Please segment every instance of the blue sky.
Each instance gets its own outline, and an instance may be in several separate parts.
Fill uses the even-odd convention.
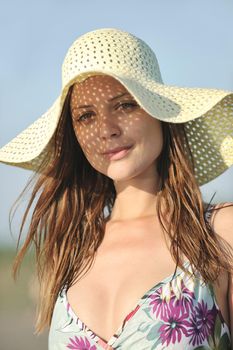
[[[1,0],[0,27],[1,56],[0,75],[1,82],[0,107],[0,147],[9,141],[46,111],[60,93],[61,85],[61,65],[67,50],[75,39],[86,32],[99,28],[114,27],[131,32],[145,41],[154,51],[158,59],[163,79],[165,83],[178,86],[205,87],[233,90],[233,23],[232,19],[233,7],[233,0],[174,0],[115,1],[43,0],[38,1],[20,0]],[[0,242],[13,242],[8,229],[8,215],[10,207],[20,193],[32,172],[0,163]],[[209,201],[216,190],[215,201],[233,201],[233,167],[225,173],[201,188],[204,198]],[[16,237],[19,222],[24,206],[14,218],[13,228]]]

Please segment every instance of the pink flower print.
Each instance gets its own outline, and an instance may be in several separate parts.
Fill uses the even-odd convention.
[[[205,304],[203,300],[200,302],[198,302],[198,304],[195,308],[195,312],[191,319],[189,323],[188,335],[192,337],[191,338],[189,344],[192,343],[193,346],[198,345],[211,334],[214,332],[214,325],[217,313],[217,310],[215,306],[211,309],[209,311],[207,307],[207,303],[206,302]]]
[[[91,345],[87,338],[86,337],[82,338],[82,337],[79,338],[76,336],[72,339],[73,338],[69,338],[70,342],[67,346],[67,348],[74,350],[97,350],[97,347],[95,345]]]
[[[217,310],[214,304],[214,306],[212,309],[208,310],[207,303],[204,303],[203,299],[200,304],[200,302],[199,302],[197,307],[196,308],[196,313],[198,321],[198,325],[199,325],[205,337],[207,337],[210,335],[209,334],[213,333],[214,325],[217,313]]]
[[[183,312],[183,308],[174,306],[173,301],[172,299],[169,303],[168,315],[164,317],[164,323],[159,329],[160,334],[160,338],[162,341],[162,346],[165,342],[168,347],[171,341],[173,345],[176,341],[180,342],[183,334],[187,337],[187,329],[186,329],[189,324],[187,320],[188,314]]]
[[[190,336],[191,337],[189,343],[190,344],[192,343],[193,346],[201,344],[205,338],[205,337],[201,329],[197,320],[196,314],[194,314],[191,319],[189,323],[190,329],[188,329],[188,336]]]
[[[169,309],[168,304],[168,303],[165,298],[164,300],[162,297],[162,287],[158,289],[148,297],[153,300],[148,304],[151,305],[152,305],[152,309],[153,315],[154,313],[156,317],[161,317],[159,318],[163,319],[166,317],[167,317]]]

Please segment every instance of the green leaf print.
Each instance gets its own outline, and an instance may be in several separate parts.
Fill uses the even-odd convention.
[[[156,348],[160,343],[161,345],[161,340],[159,337],[159,329],[163,323],[162,322],[158,322],[155,326],[154,324],[154,320],[151,316],[151,308],[145,308],[144,311],[147,315],[150,320],[151,320],[148,324],[148,320],[147,322],[141,322],[138,327],[137,330],[143,333],[146,333],[145,336],[147,340],[152,342],[151,349],[152,350],[156,349]],[[158,339],[157,340],[157,341],[154,340]]]
[[[221,321],[219,316],[218,314],[215,321],[214,332],[214,338],[215,346],[218,347],[221,335],[221,327],[222,329]]]
[[[215,296],[214,290],[212,284],[209,283],[208,285],[210,292],[211,295],[214,300]]]
[[[218,314],[215,321],[213,338],[212,339],[211,334],[208,338],[209,349],[218,350],[230,350],[231,348],[231,343],[229,337],[227,333],[224,333],[222,337],[221,336],[222,324],[219,316]]]
[[[138,327],[137,329],[139,329],[137,330],[143,333],[147,332],[148,328],[149,329],[151,325],[146,322],[141,322]]]
[[[153,319],[151,311],[151,307],[146,307],[148,308],[144,308],[143,310],[147,316],[150,320],[154,320]]]
[[[158,337],[159,339],[159,328],[161,327],[162,323],[163,322],[158,322],[156,325],[152,326],[146,337],[146,339],[150,341],[151,340],[153,340]]]
[[[195,350],[231,350],[231,342],[227,333],[224,333],[224,334],[220,339],[217,345],[214,345],[213,340],[212,338],[212,341],[210,336],[208,339],[209,347],[207,346],[199,346],[194,349]]]
[[[146,336],[146,338],[148,341],[152,341],[151,346],[151,350],[155,350],[160,343],[161,345],[161,339],[159,337],[159,328],[161,327],[162,323],[163,322],[159,322],[158,324],[152,326],[150,330]],[[157,341],[156,339],[157,337]]]
[[[208,339],[208,342],[210,349],[215,349],[215,345],[214,340],[212,336],[213,335],[209,335],[207,341]]]
[[[227,333],[225,333],[221,338],[219,343],[218,350],[231,350],[231,345],[229,337]]]

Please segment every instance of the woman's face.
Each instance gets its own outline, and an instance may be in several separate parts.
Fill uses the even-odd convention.
[[[74,130],[78,141],[89,163],[98,171],[111,178],[116,181],[129,179],[134,177],[140,175],[151,167],[155,168],[155,162],[161,152],[163,143],[161,122],[151,116],[142,109],[121,83],[111,76],[105,75],[96,75],[88,78],[81,83],[75,84],[72,91],[70,105]],[[129,149],[107,155],[102,153],[120,147],[130,147]]]

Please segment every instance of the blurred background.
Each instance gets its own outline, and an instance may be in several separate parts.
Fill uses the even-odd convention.
[[[233,31],[233,0],[175,0],[114,1],[100,0],[96,1],[62,0],[1,0],[0,25],[1,59],[0,70],[1,87],[0,102],[0,148],[34,121],[46,111],[60,93],[61,83],[61,65],[68,48],[77,37],[89,31],[99,28],[119,28],[130,32],[147,42],[154,51],[158,59],[163,79],[166,84],[182,86],[216,88],[233,90],[233,47],[232,43]],[[10,208],[23,189],[32,173],[19,168],[0,164],[0,277],[1,281],[0,298],[0,350],[47,349],[47,332],[39,336],[33,335],[34,327],[37,286],[34,271],[33,254],[28,254],[24,262],[16,284],[11,277],[11,267],[15,252],[19,226],[29,195],[25,196],[21,205],[14,216],[12,227],[13,235],[10,234],[8,221]],[[205,201],[209,201],[214,196],[213,202],[233,201],[233,167],[208,184],[200,187]]]

